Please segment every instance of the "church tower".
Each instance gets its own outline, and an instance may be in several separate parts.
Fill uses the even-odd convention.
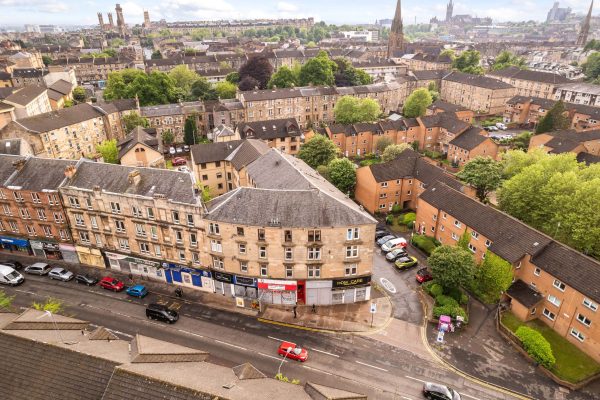
[[[447,5],[446,15],[445,22],[450,22],[452,18],[453,14],[453,2],[454,1],[450,0],[448,4]]]
[[[403,51],[405,47],[403,29],[403,25],[401,13],[401,0],[398,0],[394,17],[389,35],[388,43],[387,56],[388,58],[392,58],[397,51]]]
[[[576,45],[579,46],[584,47],[587,42],[587,40],[590,28],[590,23],[592,14],[593,4],[593,0],[592,0],[588,13],[583,23],[576,42]]]

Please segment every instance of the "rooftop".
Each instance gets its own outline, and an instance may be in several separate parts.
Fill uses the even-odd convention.
[[[86,103],[82,103],[71,107],[49,112],[18,120],[15,123],[34,133],[41,133],[50,131],[104,116],[103,114],[92,106]]]
[[[450,145],[453,145],[466,150],[472,150],[490,138],[481,134],[481,128],[477,127],[472,127],[460,134],[449,142]]]
[[[513,86],[507,83],[501,81],[497,79],[487,77],[480,75],[468,74],[457,71],[453,71],[443,77],[443,80],[455,82],[473,86],[480,87],[488,89],[496,90],[513,88]]]
[[[30,85],[23,88],[13,93],[4,99],[5,102],[21,106],[25,106],[33,101],[45,92],[46,92],[46,88],[42,86],[34,85]]]
[[[241,139],[251,138],[267,140],[278,138],[295,137],[302,135],[302,132],[295,118],[287,118],[285,119],[280,119],[251,122],[242,122],[237,125]]]

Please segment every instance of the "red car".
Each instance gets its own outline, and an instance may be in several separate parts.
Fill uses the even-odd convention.
[[[280,345],[278,349],[278,353],[280,356],[303,362],[307,360],[308,356],[307,350],[299,347],[296,344],[288,342],[283,341]]]
[[[432,280],[433,278],[431,274],[427,269],[428,268],[423,268],[419,270],[418,270],[416,274],[416,278],[417,282],[421,284]]]
[[[187,165],[187,161],[184,158],[180,157],[176,157],[172,159],[172,165],[175,166]]]
[[[112,290],[116,292],[121,291],[124,289],[124,283],[120,281],[115,278],[109,277],[104,277],[104,278],[100,280],[99,285],[105,289],[110,290]]]

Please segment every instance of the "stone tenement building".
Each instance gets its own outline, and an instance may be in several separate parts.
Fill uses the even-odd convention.
[[[589,83],[578,82],[574,83],[566,84],[557,87],[554,96],[554,100],[561,100],[567,103],[571,103],[591,106],[600,107],[600,85],[593,84]]]
[[[525,70],[515,67],[509,67],[504,69],[486,73],[486,76],[500,80],[513,86],[516,88],[516,95],[527,97],[534,97],[550,99],[554,98],[554,94],[558,86],[571,82],[570,80],[558,74],[547,72]]]
[[[436,238],[443,244],[455,245],[465,232],[469,238],[468,247],[477,262],[481,262],[489,251],[509,262],[513,267],[515,281],[505,294],[510,304],[511,311],[521,320],[539,319],[594,359],[600,362],[600,318],[598,313],[600,294],[598,290],[599,262],[562,244],[492,207],[483,204],[438,181],[419,196],[415,226],[417,231]]]
[[[52,62],[53,67],[68,67],[74,69],[78,84],[96,84],[100,81],[107,81],[109,73],[118,72],[130,68],[134,68],[134,62],[130,59],[115,57],[102,57],[100,58],[89,57],[85,58],[64,58],[54,59]]]
[[[549,99],[533,97],[515,96],[507,102],[504,114],[504,119],[505,123],[516,123],[520,125],[528,125],[535,126],[557,102]],[[600,126],[600,107],[596,107],[580,104],[565,103],[565,115],[569,119],[571,128],[578,130],[586,130]]]
[[[157,29],[168,28],[170,31],[188,34],[198,29],[208,29],[213,35],[217,32],[221,32],[229,34],[239,34],[250,29],[274,29],[278,27],[289,26],[296,28],[311,28],[314,24],[314,18],[310,17],[309,18],[291,19],[268,19],[246,20],[233,20],[205,21],[181,21],[163,24],[155,24]]]

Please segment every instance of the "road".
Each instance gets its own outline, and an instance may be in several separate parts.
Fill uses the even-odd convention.
[[[417,355],[372,339],[367,336],[321,334],[261,323],[253,317],[212,309],[199,304],[191,304],[152,294],[143,299],[133,299],[122,293],[113,293],[97,287],[88,287],[72,282],[51,281],[48,277],[27,276],[24,284],[15,288],[6,288],[7,293],[16,295],[14,306],[27,308],[34,301],[41,301],[48,297],[60,299],[66,306],[66,314],[112,330],[124,339],[130,339],[137,333],[210,352],[209,362],[230,367],[249,361],[267,375],[274,377],[282,360],[275,353],[280,340],[291,340],[309,349],[309,360],[304,364],[287,360],[282,364],[282,373],[292,379],[299,379],[303,382],[309,381],[366,394],[372,399],[421,399],[421,389],[423,381],[433,381],[450,385],[460,391],[465,399],[510,399],[515,398],[467,380],[433,361],[423,359]],[[175,325],[169,325],[147,320],[144,313],[145,305],[157,300],[179,310],[181,318]]]

